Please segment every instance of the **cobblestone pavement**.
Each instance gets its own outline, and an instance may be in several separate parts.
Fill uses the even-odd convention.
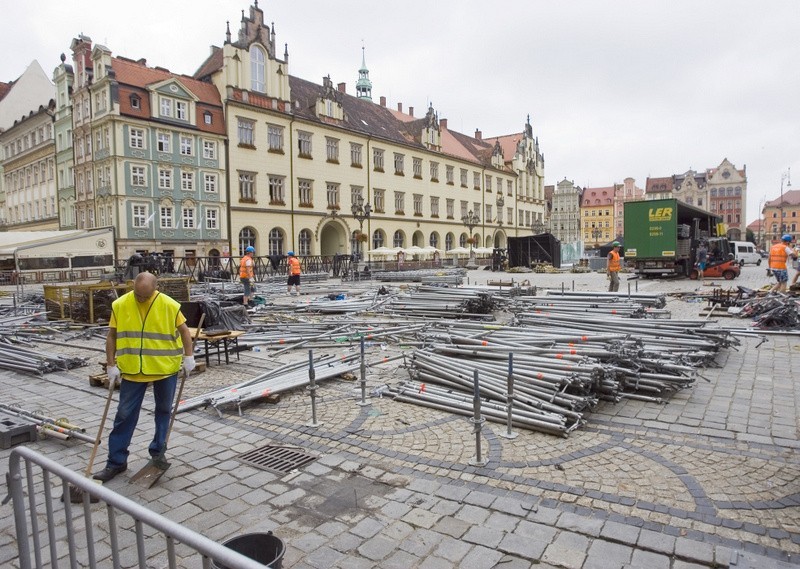
[[[719,367],[703,370],[704,379],[662,405],[630,400],[617,404],[601,403],[584,426],[565,438],[523,431],[513,441],[499,436],[506,428],[487,422],[481,441],[489,463],[484,467],[469,466],[475,454],[475,437],[466,418],[377,397],[360,407],[357,383],[339,379],[320,384],[317,427],[306,426],[312,416],[308,394],[302,391],[285,394],[277,404],[257,403],[221,417],[209,409],[179,414],[169,451],[173,466],[156,486],[148,491],[127,483],[130,474],[145,464],[147,444],[152,436],[152,401],[147,401],[132,447],[130,470],[106,486],[219,542],[243,533],[272,530],[286,542],[285,568],[521,568],[526,567],[607,568],[788,567],[800,559],[800,492],[797,430],[799,394],[793,378],[800,372],[800,349],[797,337],[775,335],[758,347],[760,338],[744,337],[739,347],[719,354]],[[1,400],[77,422],[95,431],[106,390],[89,386],[86,379],[87,367],[37,378],[0,372]],[[297,353],[273,357],[267,352],[246,352],[228,365],[214,365],[187,381],[187,397],[240,381],[274,365],[302,357]],[[319,459],[289,475],[277,475],[243,463],[236,456],[267,444],[296,445]],[[77,471],[84,470],[91,445],[44,440],[29,445]],[[606,285],[603,275],[512,275],[545,286],[600,290]],[[0,566],[15,566],[16,548],[10,505],[0,508]],[[401,361],[372,366],[368,373],[369,390],[407,377]],[[713,283],[638,281],[639,290],[668,292],[713,287]],[[767,282],[763,268],[745,267],[742,277],[731,284],[757,287]],[[697,318],[702,305],[669,300],[673,318]],[[513,276],[473,271],[470,283]],[[154,567],[164,567],[162,544],[153,539]],[[744,328],[747,322],[720,317],[717,325]],[[124,542],[123,554],[132,560],[136,544]],[[107,528],[100,522],[96,538],[107,539]],[[77,347],[62,350],[84,356]]]

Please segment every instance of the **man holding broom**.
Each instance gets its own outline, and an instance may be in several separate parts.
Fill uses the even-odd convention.
[[[152,384],[155,401],[155,436],[149,446],[151,464],[165,470],[169,466],[165,459],[166,443],[176,388],[178,372],[182,369],[187,376],[195,367],[192,339],[179,303],[163,293],[157,292],[157,277],[150,273],[139,273],[134,282],[134,289],[113,302],[108,334],[106,340],[107,371],[109,382],[115,382],[121,378],[118,408],[109,440],[109,453],[105,468],[92,477],[105,483],[127,469],[128,449],[138,421],[142,403],[148,386]]]

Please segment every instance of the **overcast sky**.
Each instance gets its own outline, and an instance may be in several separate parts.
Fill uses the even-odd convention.
[[[281,57],[288,43],[290,74],[319,83],[326,74],[354,95],[363,42],[375,101],[385,95],[391,108],[414,106],[417,117],[423,115],[429,102],[452,129],[472,135],[479,128],[485,137],[520,132],[528,115],[545,157],[545,183],[554,184],[566,177],[581,186],[607,186],[632,176],[642,188],[647,178],[715,167],[726,157],[739,168],[747,166],[748,184],[747,222],[757,219],[760,202],[780,197],[782,175],[791,169],[800,188],[800,43],[799,39],[800,3],[796,0],[629,0],[495,0],[408,0],[396,3],[371,0],[259,0],[267,22],[274,22]],[[139,58],[178,73],[192,74],[208,55],[210,45],[223,45],[227,20],[235,39],[243,9],[248,15],[251,0],[143,0],[137,3],[93,0],[0,0],[0,81],[15,80],[35,58],[49,75],[80,32],[109,48],[115,56]]]

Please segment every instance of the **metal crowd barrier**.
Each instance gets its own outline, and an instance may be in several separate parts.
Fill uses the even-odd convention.
[[[106,488],[26,447],[16,447],[9,456],[8,486],[13,505],[20,569],[67,566],[72,567],[121,567],[121,544],[132,543],[128,534],[135,533],[137,566],[142,569],[153,566],[148,560],[165,556],[170,569],[185,566],[186,557],[200,555],[203,569],[212,569],[212,560],[234,569],[263,569],[267,567],[158,514]],[[95,510],[90,501],[93,497],[106,507],[107,525],[93,521],[93,515],[101,516],[100,505]],[[83,502],[73,506],[70,502],[69,485],[82,490]],[[51,475],[60,480],[64,498],[63,503],[53,493],[60,481],[51,482]],[[176,555],[177,544],[194,551],[186,555]],[[124,556],[124,565],[130,565],[129,545]],[[166,549],[159,547],[159,535],[164,537]],[[41,466],[41,475],[34,473],[33,464]],[[133,518],[133,524],[125,517],[121,513]],[[83,536],[87,544],[78,544]],[[42,559],[49,553],[49,561]],[[103,557],[98,559],[98,549]]]

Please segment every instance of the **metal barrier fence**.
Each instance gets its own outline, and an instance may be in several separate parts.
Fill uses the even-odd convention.
[[[137,566],[142,569],[153,566],[152,560],[158,558],[163,566],[163,557],[171,569],[186,566],[186,557],[201,556],[203,569],[212,569],[212,560],[234,569],[263,569],[267,567],[158,514],[98,484],[26,447],[16,447],[9,456],[8,486],[13,505],[20,569],[67,566],[72,567],[121,567],[123,563],[121,552],[124,548],[124,565],[130,566],[134,548]],[[90,499],[97,498],[106,511],[107,523],[93,520],[93,515],[100,517],[101,512],[94,511]],[[69,485],[83,492],[83,502],[73,506],[70,502]],[[60,485],[63,492],[63,504],[52,493]],[[41,474],[34,473],[34,464],[41,467]],[[177,544],[182,546],[180,556],[176,551]],[[135,534],[135,549],[131,538],[131,534]],[[49,561],[42,559],[49,553]],[[61,480],[52,481],[51,475]],[[79,544],[85,538],[86,545]]]

